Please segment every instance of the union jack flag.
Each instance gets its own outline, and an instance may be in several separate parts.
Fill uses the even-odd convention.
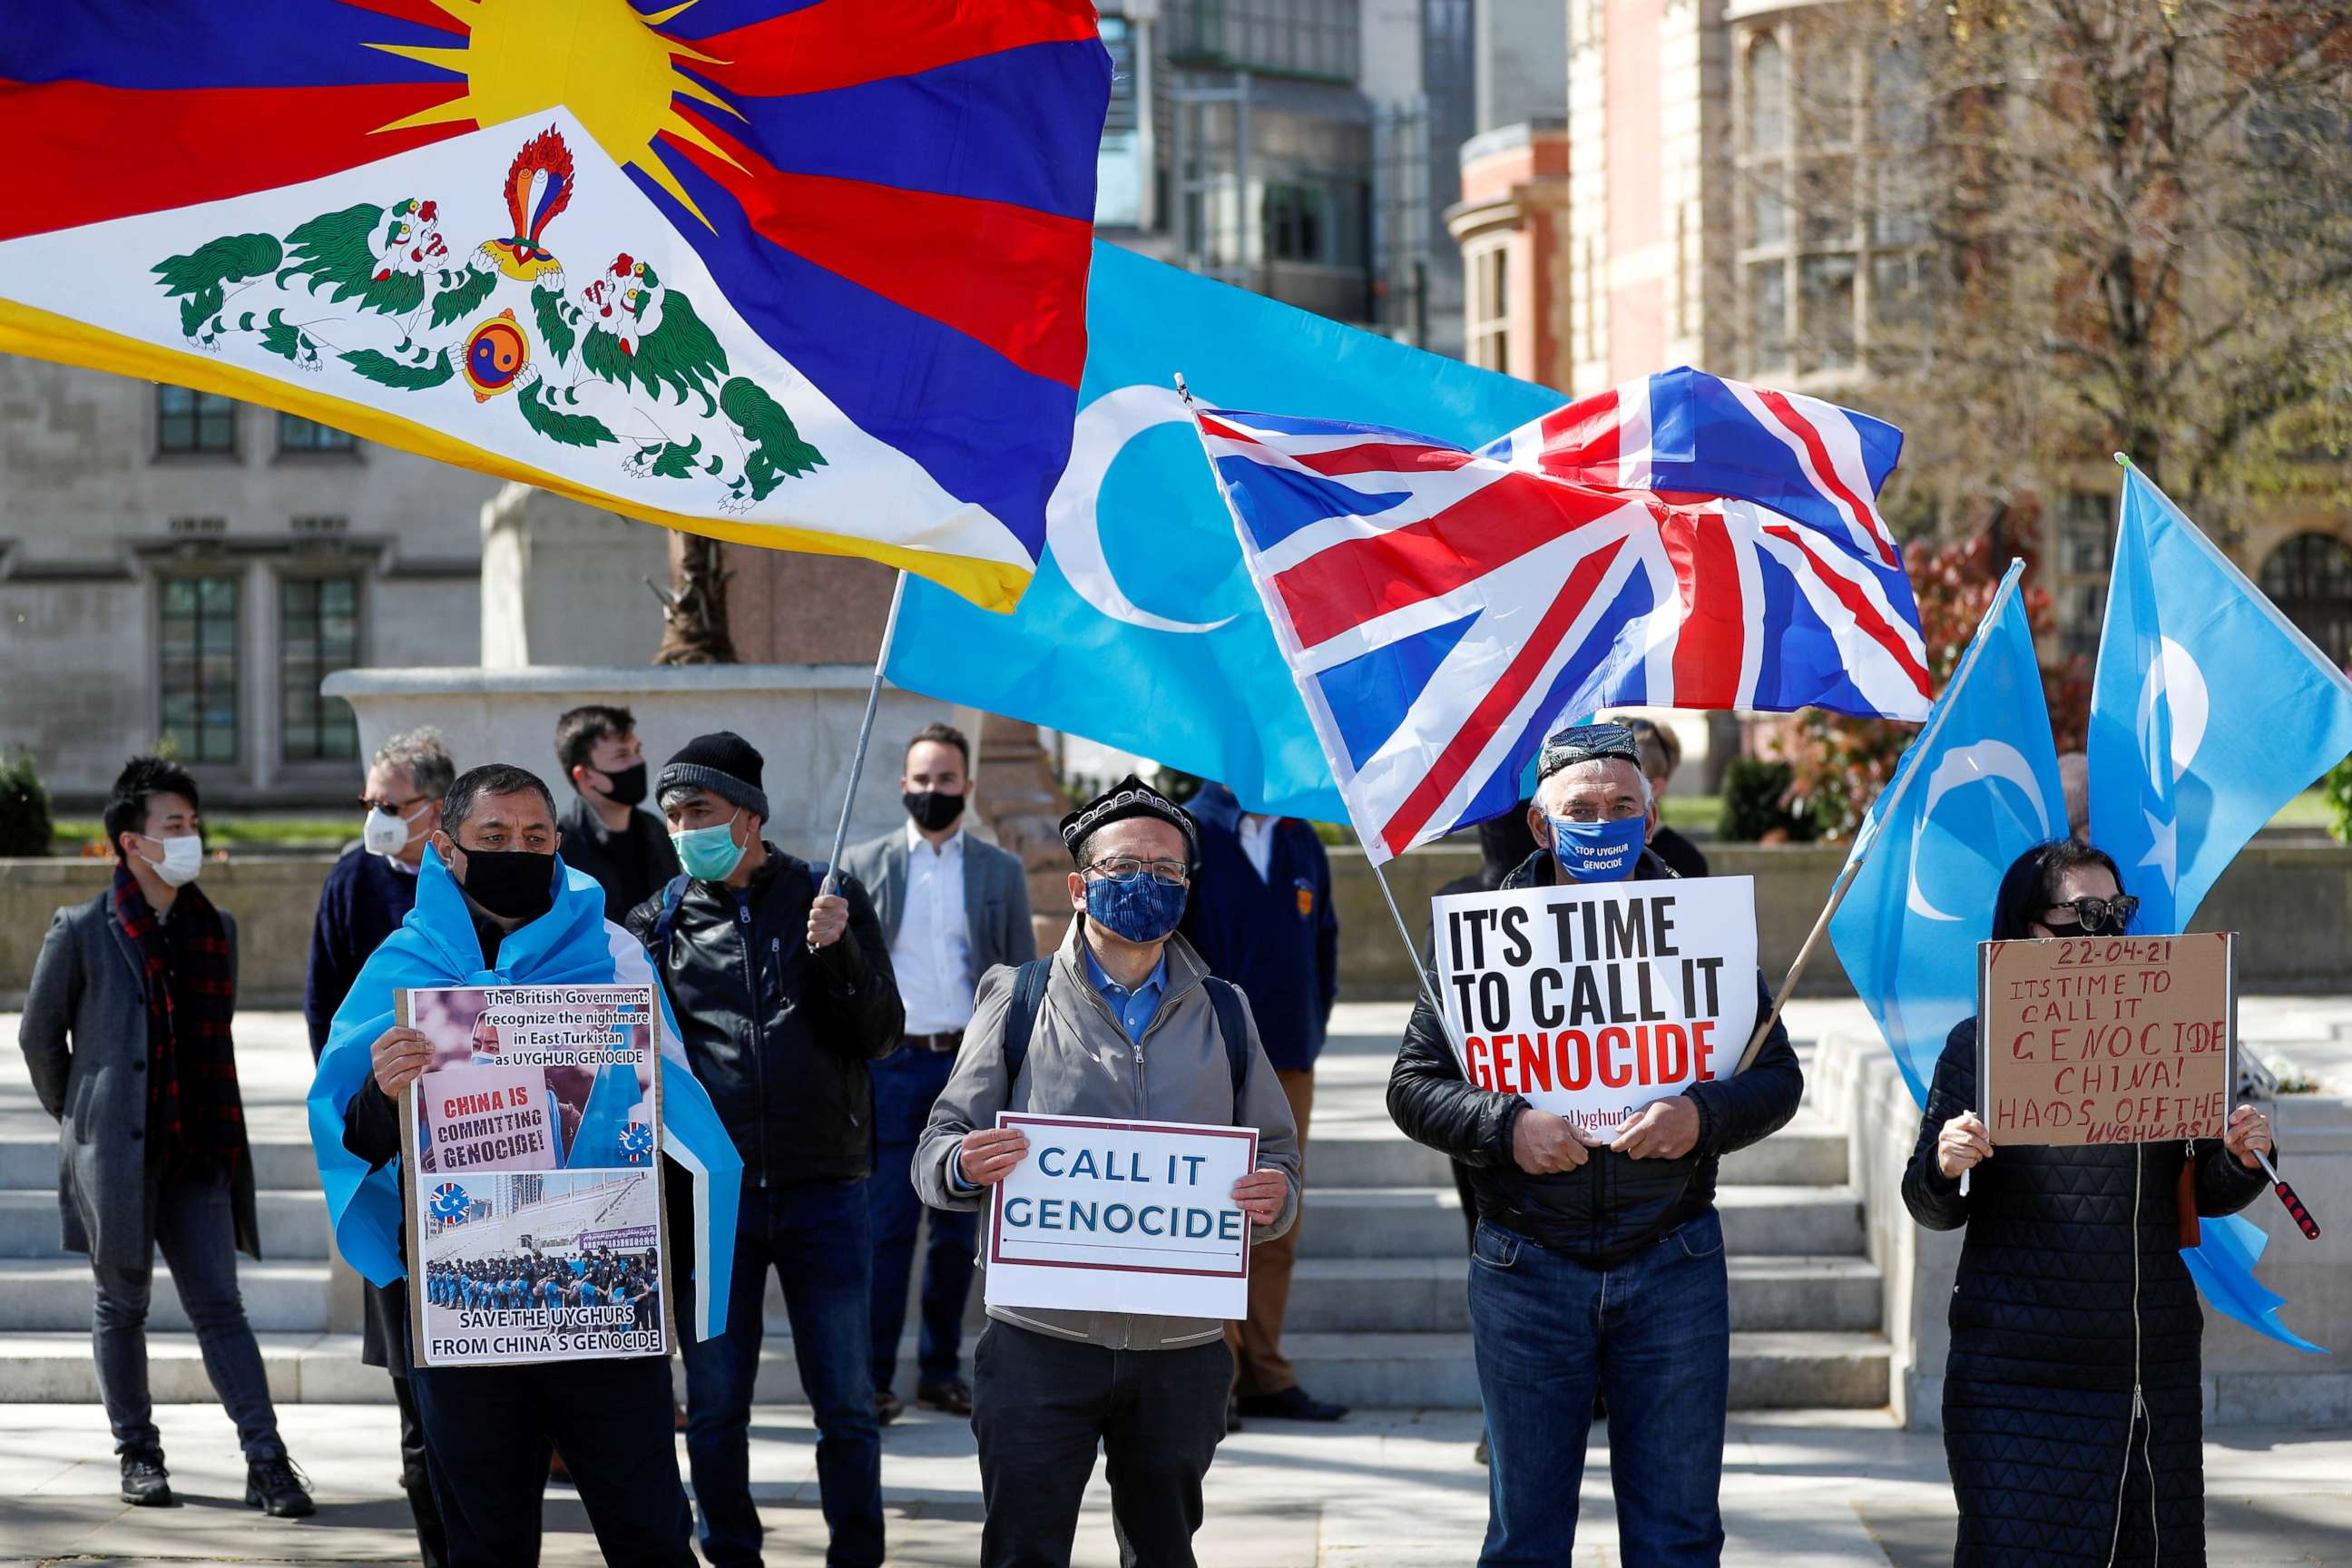
[[[1914,595],[1874,497],[1901,443],[1893,427],[1822,403],[1682,371],[1570,405],[1475,453],[1383,426],[1220,410],[1199,410],[1198,426],[1238,526],[1244,554],[1368,853],[1377,861],[1510,807],[1542,738],[1563,721],[1612,705],[1786,710],[1810,704],[1855,715],[1917,720],[1927,713],[1929,679]]]

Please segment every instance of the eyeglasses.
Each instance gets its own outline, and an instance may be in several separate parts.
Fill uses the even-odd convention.
[[[1123,883],[1131,882],[1148,874],[1155,880],[1166,885],[1181,886],[1189,883],[1189,867],[1183,862],[1173,860],[1145,860],[1133,857],[1114,857],[1102,859],[1082,868],[1086,871],[1098,873],[1110,881]]]
[[[383,799],[380,800],[362,795],[356,802],[364,809],[379,810],[393,816],[403,816],[408,808],[428,798],[421,795],[401,800]]]
[[[2113,898],[2085,897],[2053,904],[2051,911],[2072,909],[2079,923],[2063,924],[2046,920],[2042,923],[2059,936],[2119,934],[2125,931],[2139,907],[2140,900],[2129,895],[2119,895]]]

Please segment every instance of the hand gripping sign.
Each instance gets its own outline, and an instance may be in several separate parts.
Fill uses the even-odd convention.
[[[1439,991],[1466,1077],[1481,1088],[1518,1095],[1606,1140],[1650,1102],[1732,1073],[1755,1024],[1757,950],[1752,879],[1737,877],[1544,888],[1444,897],[1433,900]]]
[[[1102,1310],[1171,1316],[1237,1319],[1246,1316],[1251,1222],[1231,1194],[1237,1181],[1255,1168],[1258,1133],[1253,1127],[1098,1120],[1004,1111],[997,1124],[1027,1131],[1031,1152],[995,1190],[990,1218],[984,1297],[987,1305]]]

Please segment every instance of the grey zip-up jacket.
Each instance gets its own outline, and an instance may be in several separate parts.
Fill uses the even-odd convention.
[[[941,1209],[972,1211],[989,1203],[991,1190],[958,1191],[949,1169],[967,1132],[994,1126],[1000,1110],[1222,1125],[1253,1125],[1259,1131],[1258,1167],[1282,1170],[1288,1184],[1282,1209],[1272,1225],[1253,1226],[1252,1245],[1279,1237],[1297,1219],[1302,1163],[1293,1116],[1251,1022],[1248,1060],[1236,1117],[1231,1068],[1203,981],[1208,969],[1181,936],[1167,942],[1165,989],[1153,1020],[1135,1043],[1087,974],[1082,921],[1074,921],[1068,938],[1051,959],[1050,977],[1020,1078],[1009,1084],[1003,1037],[1017,971],[994,967],[982,979],[950,1079],[937,1100],[914,1160],[912,1174],[923,1202]],[[1121,1350],[1180,1349],[1222,1336],[1220,1320],[991,1306],[989,1317],[1039,1332]]]

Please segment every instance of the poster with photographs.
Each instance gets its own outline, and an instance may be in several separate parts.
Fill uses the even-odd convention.
[[[515,986],[414,989],[398,993],[399,1017],[434,1045],[433,1062],[403,1095],[403,1138],[412,1211],[407,1223],[412,1338],[417,1362],[428,1365],[477,1365],[667,1353],[670,1342],[662,1268],[666,1248],[660,1197],[658,1068],[651,989],[626,985]]]

